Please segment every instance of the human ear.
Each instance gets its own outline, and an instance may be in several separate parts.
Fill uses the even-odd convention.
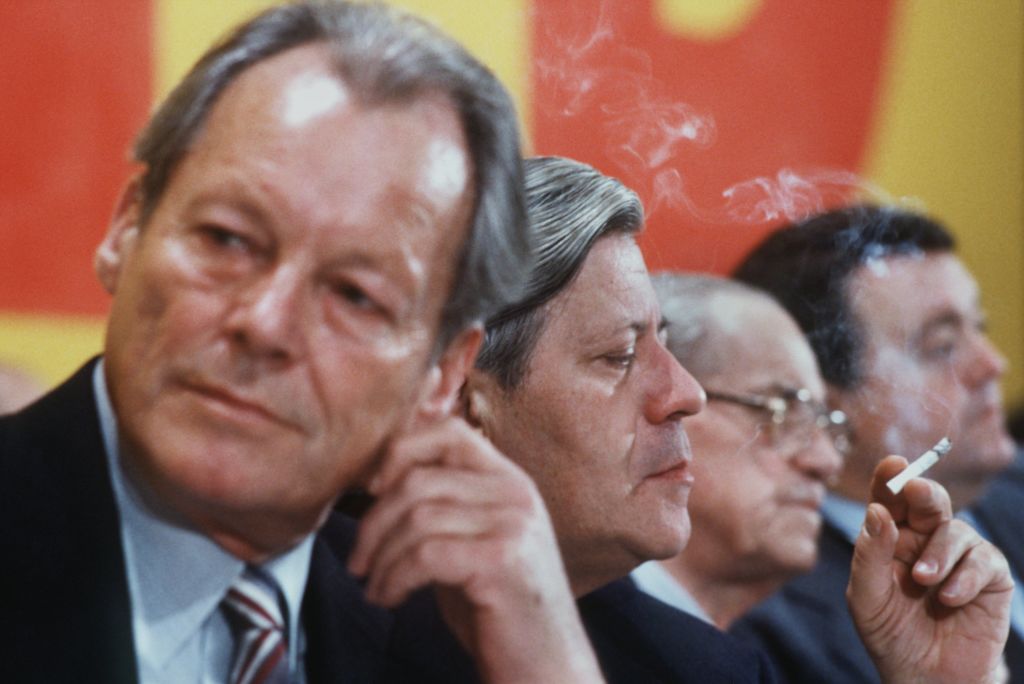
[[[461,401],[462,417],[472,426],[481,430],[484,435],[490,437],[495,418],[495,393],[502,392],[493,376],[485,372],[475,369],[470,372],[462,392]]]
[[[105,236],[98,246],[94,255],[94,268],[100,282],[109,294],[113,294],[116,290],[120,275],[126,256],[134,247],[138,236],[140,215],[139,184],[140,174],[136,174],[128,181],[119,198]]]
[[[460,333],[448,346],[429,370],[417,406],[415,422],[433,422],[452,414],[460,397],[460,393],[473,366],[483,337],[481,325],[475,325]]]

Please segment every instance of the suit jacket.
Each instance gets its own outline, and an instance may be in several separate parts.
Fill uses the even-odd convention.
[[[109,477],[92,386],[93,360],[55,391],[19,413],[0,419],[0,588],[0,682],[137,682],[137,669],[132,636],[131,609],[116,505]],[[315,542],[302,612],[307,645],[306,667],[308,682],[377,680],[380,672],[392,616],[363,602],[360,584],[345,571],[344,556],[351,542],[352,526],[333,518],[326,527],[330,538],[346,543],[330,545],[318,536]]]
[[[775,677],[765,657],[711,626],[640,591],[629,578],[622,578],[577,600],[580,615],[606,678],[609,684],[670,683],[685,684],[775,682]],[[480,682],[479,677],[470,658],[446,628],[430,594],[420,593],[399,610],[389,652],[400,673],[416,672],[416,681],[452,684]]]
[[[845,590],[849,579],[853,548],[841,532],[825,521],[819,541],[819,557],[816,567],[810,572],[791,581],[775,594],[756,606],[730,629],[730,634],[766,652],[782,683],[827,682],[831,684],[846,684],[880,681],[876,669],[859,638],[847,608]]]
[[[733,635],[760,648],[768,655],[783,682],[827,681],[831,683],[879,682],[878,674],[857,634],[847,607],[845,596],[853,553],[853,546],[840,531],[826,521],[821,532],[818,563],[811,572],[788,583],[777,593],[754,608],[730,630]],[[972,513],[1007,557],[1018,578],[1024,575],[1024,457],[1020,454],[1014,466],[998,478],[971,509]],[[1018,635],[1011,630],[1004,655],[1010,668],[1012,682],[1024,684],[1024,645]]]
[[[993,542],[1005,555],[1019,580],[1024,581],[1024,451],[1019,451],[1013,465],[994,482],[976,504],[971,507],[971,511]],[[1012,675],[1012,681],[1018,684],[1024,684],[1024,642],[1012,629],[1004,655]],[[1024,587],[1018,586],[1015,591],[1024,591]]]

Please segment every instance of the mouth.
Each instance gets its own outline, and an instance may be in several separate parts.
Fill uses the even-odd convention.
[[[799,492],[793,493],[782,500],[785,505],[801,508],[820,514],[820,509],[824,499],[824,491],[820,492]]]
[[[647,476],[647,480],[666,482],[672,482],[692,486],[694,482],[694,477],[689,468],[689,460],[685,459],[676,462],[668,467]]]
[[[270,423],[298,431],[298,426],[282,417],[259,402],[242,396],[229,390],[215,385],[199,382],[190,381],[183,383],[183,387],[189,392],[198,397],[202,403],[220,417],[233,421],[253,424]]]

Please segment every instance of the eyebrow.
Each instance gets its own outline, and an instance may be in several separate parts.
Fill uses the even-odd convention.
[[[630,321],[632,322],[617,326],[613,329],[603,328],[590,331],[590,334],[582,333],[579,338],[580,343],[584,346],[603,343],[608,339],[627,331],[632,332],[638,339],[644,335],[648,328],[648,324],[643,321]],[[659,324],[659,331],[662,325]],[[665,323],[664,318],[661,323]]]
[[[959,327],[963,326],[965,319],[961,314],[950,311],[938,315],[929,319],[924,323],[915,337],[917,340],[921,340],[938,329],[948,327]]]
[[[248,184],[238,182],[233,179],[227,178],[214,186],[195,195],[185,205],[185,212],[194,213],[214,209],[224,209],[236,212],[248,220],[257,223],[265,223],[267,219],[266,214],[253,194],[249,192]],[[240,195],[236,197],[224,197],[223,193],[228,191],[237,191]]]

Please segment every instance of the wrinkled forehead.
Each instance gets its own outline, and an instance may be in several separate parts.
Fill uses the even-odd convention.
[[[949,252],[889,257],[870,261],[856,270],[849,279],[846,294],[852,310],[868,342],[881,342],[904,343],[934,321],[942,319],[970,321],[979,315],[979,291],[976,282],[957,257]]]
[[[703,344],[710,345],[718,358],[714,375],[698,380],[716,384],[716,389],[761,392],[773,390],[807,388],[817,399],[824,395],[824,387],[814,354],[802,332],[790,316],[774,301],[760,297],[720,295],[711,302],[715,318],[714,333]]]
[[[561,333],[580,344],[591,343],[611,335],[660,320],[660,310],[642,254],[632,235],[613,234],[598,239],[591,249],[578,273],[568,286],[545,305],[546,328]]]

